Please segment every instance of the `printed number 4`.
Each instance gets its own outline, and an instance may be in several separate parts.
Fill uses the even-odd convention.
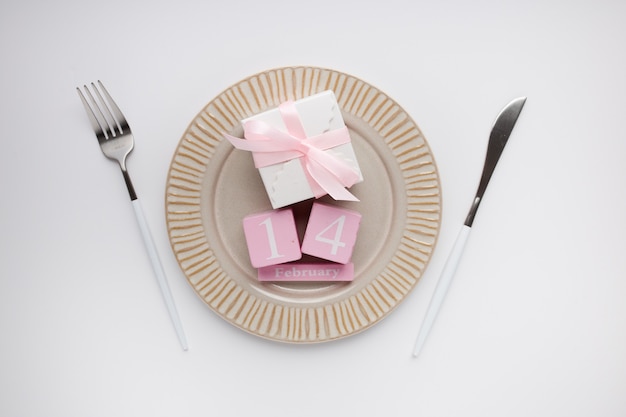
[[[342,215],[323,229],[315,236],[315,240],[322,243],[326,243],[331,245],[331,254],[336,255],[340,246],[342,248],[346,246],[346,243],[340,240],[342,235],[346,217],[345,215]],[[336,230],[332,239],[325,236],[330,233],[334,226]]]

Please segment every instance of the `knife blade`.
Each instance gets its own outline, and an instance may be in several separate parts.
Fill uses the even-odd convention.
[[[494,123],[491,131],[481,178],[478,188],[464,223],[458,235],[440,276],[415,343],[413,354],[414,358],[418,356],[433,325],[458,266],[476,214],[490,180],[497,164],[524,105],[527,97],[520,97],[513,100],[501,110]]]

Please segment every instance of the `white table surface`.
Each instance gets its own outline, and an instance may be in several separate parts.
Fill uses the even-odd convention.
[[[626,86],[626,3],[617,0],[559,1],[336,1],[152,1],[4,0],[0,5],[0,121],[2,141],[0,171],[0,415],[5,416],[419,416],[626,416],[626,145],[624,126]],[[262,340],[233,326],[211,311],[194,293],[175,260],[167,237],[164,208],[164,184],[172,155],[190,120],[218,93],[247,76],[270,68],[305,64],[335,69],[363,79],[395,99],[421,127],[436,157],[443,190],[443,218],[437,249],[420,283],[394,312],[366,332],[330,343],[295,346]],[[181,351],[146,256],[118,167],[101,155],[74,87],[98,79],[103,79],[131,123],[137,146],[128,163],[154,236],[191,345],[189,352]],[[420,358],[411,357],[412,346],[439,274],[476,190],[491,124],[504,103],[522,94],[529,97],[479,212],[456,278]]]

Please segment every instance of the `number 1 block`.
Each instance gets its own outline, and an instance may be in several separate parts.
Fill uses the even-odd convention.
[[[300,259],[302,255],[301,251],[293,214],[292,209],[283,209],[264,212],[247,216],[243,220],[243,226],[251,262],[253,267],[257,268],[284,263]]]
[[[302,246],[302,253],[339,263],[344,264],[348,263],[351,259],[354,246],[361,219],[361,215],[358,212],[342,208],[330,206],[314,202],[305,233]]]

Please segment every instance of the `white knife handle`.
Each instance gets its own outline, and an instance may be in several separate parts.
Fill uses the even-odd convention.
[[[179,316],[160,260],[150,231],[139,199],[131,200],[135,215],[155,274],[167,308],[183,350],[188,350],[188,345],[181,321]]]
[[[447,260],[432,297],[415,344],[413,355],[417,358],[423,346],[432,326],[453,278],[460,260],[468,237],[472,228],[464,224],[458,235],[452,250]]]

